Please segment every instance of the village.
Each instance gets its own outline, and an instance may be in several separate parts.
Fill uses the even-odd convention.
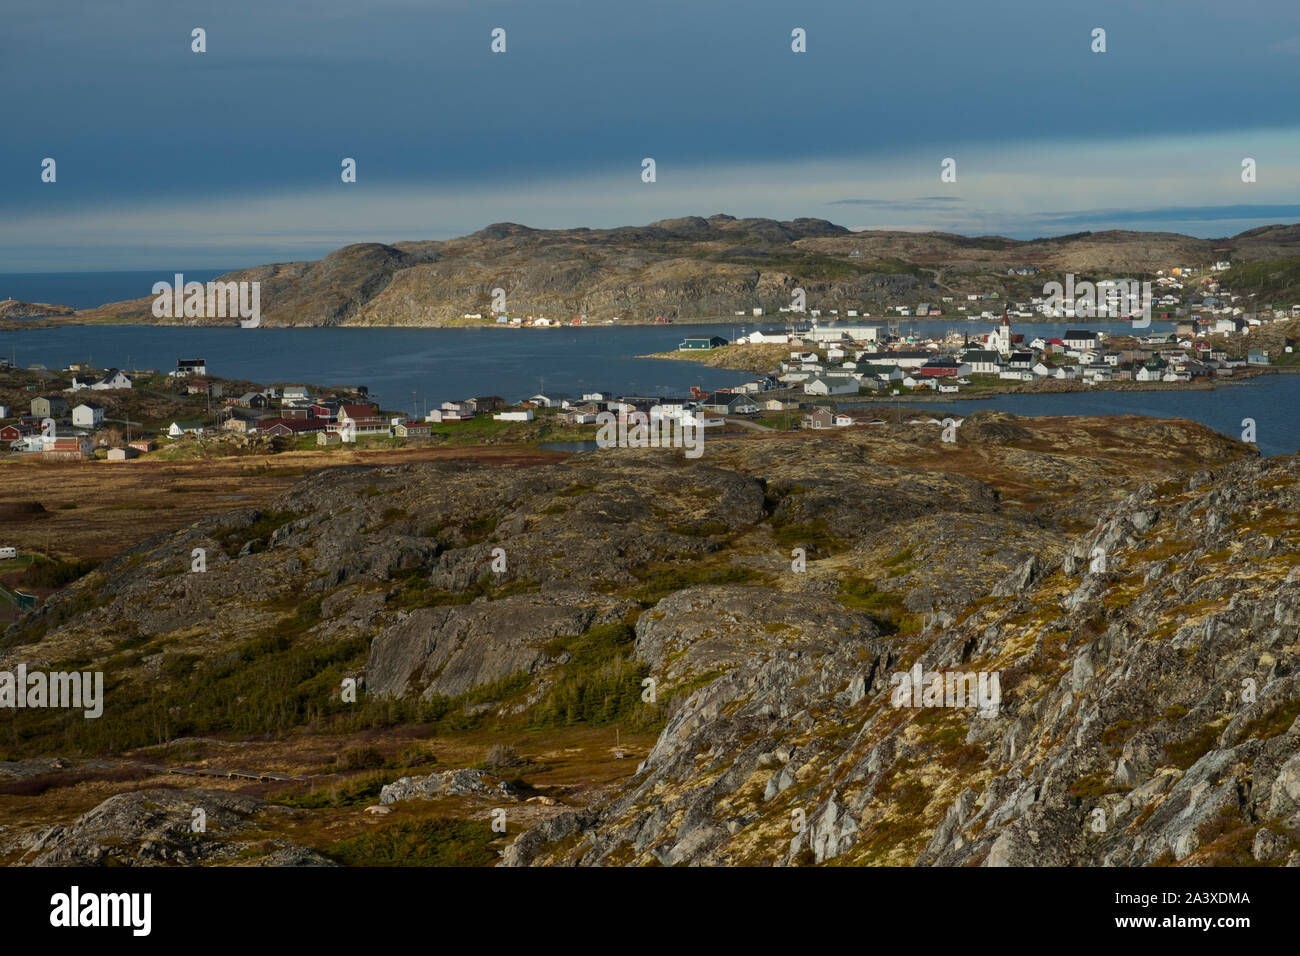
[[[1179,321],[1175,332],[1113,336],[1104,331],[1072,329],[1057,337],[1014,332],[1008,312],[1004,312],[1000,324],[978,339],[955,331],[941,337],[902,335],[877,326],[818,326],[798,331],[750,333],[731,342],[719,336],[685,339],[679,346],[679,353],[710,351],[728,346],[795,346],[766,379],[743,387],[752,391],[796,387],[809,396],[897,395],[927,389],[950,395],[970,390],[989,391],[1000,385],[1052,380],[1090,385],[1114,382],[1183,383],[1230,377],[1242,369],[1273,365],[1268,349],[1246,349],[1243,354],[1232,354],[1225,345],[1208,340],[1208,334],[1241,334],[1241,328],[1226,332],[1198,329],[1194,320]],[[1297,342],[1286,340],[1285,355],[1294,355]]]
[[[1154,275],[1159,294],[1146,297],[1166,331],[1149,331],[1151,322],[1133,320],[1104,297],[1033,296],[1024,301],[1000,300],[998,293],[969,293],[964,305],[945,295],[939,304],[891,305],[888,316],[873,323],[865,310],[811,310],[784,329],[770,327],[727,339],[719,335],[687,336],[669,356],[759,373],[742,385],[712,390],[697,386],[681,397],[623,395],[616,392],[540,393],[511,401],[495,395],[452,399],[423,412],[383,410],[362,387],[329,390],[299,385],[270,387],[218,378],[203,359],[178,359],[174,371],[98,369],[76,362],[58,374],[37,366],[21,371],[0,358],[0,371],[40,376],[25,385],[27,410],[13,407],[15,390],[0,392],[0,450],[54,460],[127,460],[189,442],[254,446],[262,453],[386,440],[393,445],[491,440],[508,430],[511,440],[535,443],[562,428],[585,441],[601,415],[642,416],[651,424],[691,418],[700,427],[823,428],[880,421],[849,414],[847,406],[932,393],[950,399],[1010,391],[1199,385],[1298,364],[1300,341],[1272,336],[1272,348],[1250,347],[1252,330],[1300,315],[1300,307],[1245,309],[1240,296],[1220,288],[1219,275],[1231,265],[1221,260],[1203,272],[1182,265]],[[997,324],[981,335],[958,327],[930,336],[902,329],[901,317],[961,314],[991,301],[1001,303],[1000,317],[987,307],[964,318]],[[1054,336],[1016,329],[1012,323],[1084,318],[1132,322],[1131,329],[1110,332],[1079,326]],[[129,398],[139,383],[170,398],[146,414]],[[498,324],[554,326],[559,321],[491,314]],[[1007,272],[1036,276],[1036,266]]]
[[[625,417],[639,411],[652,418],[667,420],[689,415],[707,427],[724,424],[722,418],[702,418],[702,412],[745,416],[759,408],[733,392],[708,393],[696,388],[690,398],[675,401],[649,397],[618,397],[608,392],[587,392],[577,398],[561,393],[535,394],[512,403],[496,395],[444,401],[421,416],[381,409],[364,386],[331,392],[298,385],[231,390],[231,382],[216,378],[201,359],[179,359],[164,388],[189,415],[141,421],[142,415],[109,416],[105,402],[130,394],[138,382],[118,368],[95,374],[78,363],[65,370],[71,383],[59,390],[49,390],[49,383],[61,380],[47,369],[23,370],[43,383],[24,386],[35,393],[25,411],[0,403],[0,446],[14,455],[39,457],[49,461],[90,460],[122,461],[208,443],[216,448],[256,448],[263,453],[364,444],[379,440],[393,447],[429,444],[455,436],[476,442],[515,427],[514,439],[525,442],[543,437],[590,439],[600,414],[612,412]],[[156,382],[158,372],[135,373]],[[542,430],[527,427],[542,422],[552,427]],[[18,372],[0,365],[0,372]]]
[[[735,357],[727,367],[758,369],[773,356],[770,348],[746,360],[746,346],[792,347],[765,379],[747,386],[745,390],[797,389],[812,397],[894,395],[927,390],[948,395],[1016,390],[1024,383],[1074,383],[1091,386],[1119,383],[1203,383],[1269,367],[1295,365],[1299,341],[1284,337],[1279,348],[1248,347],[1250,331],[1300,315],[1300,307],[1245,309],[1241,296],[1222,290],[1216,274],[1228,269],[1231,263],[1219,260],[1202,277],[1190,266],[1158,271],[1153,283],[1160,290],[1145,297],[1146,316],[1137,321],[1134,301],[1107,299],[1102,281],[1087,296],[1074,294],[1073,276],[1069,276],[1066,296],[1033,296],[1025,301],[1002,300],[1001,317],[989,309],[962,318],[997,323],[989,333],[975,336],[958,329],[931,336],[903,331],[901,317],[939,317],[967,313],[969,305],[954,305],[955,296],[942,296],[942,304],[892,305],[883,324],[859,324],[870,312],[809,309],[808,319],[783,330],[756,331],[728,340],[720,336],[687,338],[678,347],[679,358],[724,349]],[[1131,323],[1131,331],[1113,332],[1077,327],[1055,336],[1014,331],[1012,321],[1077,321],[1085,318]],[[1167,309],[1155,318],[1173,331],[1150,331],[1151,308]],[[997,293],[967,294],[969,303],[999,301]],[[1008,272],[1037,274],[1036,266]],[[762,317],[763,309],[752,309],[753,317]],[[781,313],[804,311],[782,307]]]

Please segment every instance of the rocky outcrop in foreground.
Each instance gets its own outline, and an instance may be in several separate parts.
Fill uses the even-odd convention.
[[[67,826],[51,826],[30,840],[23,863],[36,866],[132,866],[209,864],[287,866],[335,866],[333,862],[310,849],[279,840],[251,840],[246,834],[274,824],[269,818],[291,815],[295,812],[248,796],[219,791],[156,789],[121,794],[111,797]]]
[[[1042,566],[1033,558],[952,619],[902,639],[882,640],[863,627],[855,640],[741,658],[684,702],[631,782],[608,804],[521,838],[507,856],[507,864],[741,864],[1098,865],[1300,863],[1300,463],[1293,458],[1240,464],[1134,492],[1076,539],[1062,559]],[[894,705],[894,677],[919,663],[924,673],[998,673],[1001,699],[987,714],[970,707]],[[679,594],[658,606],[664,617],[638,627],[662,643],[694,648],[715,640],[698,604]],[[768,615],[732,619],[743,634],[767,630]]]
[[[463,463],[328,469],[308,476],[267,508],[224,514],[164,533],[95,569],[8,633],[0,670],[24,661],[111,661],[114,682],[103,720],[154,733],[156,710],[116,712],[138,687],[164,697],[176,735],[250,732],[220,722],[265,712],[294,730],[338,703],[339,676],[356,676],[380,728],[411,715],[435,721],[461,764],[477,762],[494,733],[548,735],[584,722],[594,734],[634,715],[658,734],[633,773],[578,748],[589,764],[544,799],[528,796],[533,766],[510,761],[509,783],[442,759],[432,776],[386,775],[379,807],[399,815],[476,812],[512,800],[510,840],[502,862],[512,865],[1005,865],[1300,864],[1300,458],[1258,459],[1255,450],[1188,422],[1127,418],[1029,419],[981,411],[968,417],[953,444],[928,425],[847,429],[832,436],[777,433],[709,443],[699,461],[661,450],[609,450],[515,470]],[[282,812],[255,803],[213,803],[205,839],[184,834],[191,794],[119,795],[74,823],[30,838],[29,860],[238,862],[237,835],[252,817],[273,830]],[[256,704],[198,706],[209,680],[230,680],[260,675],[230,687]],[[190,571],[193,548],[207,553],[205,572]],[[289,698],[310,703],[301,718],[282,704]],[[330,661],[324,676],[301,662]]]

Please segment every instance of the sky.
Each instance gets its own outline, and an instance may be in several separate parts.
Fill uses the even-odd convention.
[[[926,230],[1023,238],[1116,228],[1171,231],[1212,238],[1300,217],[1300,5],[1289,0],[1052,0],[912,0],[890,4],[816,0],[545,0],[206,0],[4,0],[0,5],[0,272],[228,268],[319,257],[347,243],[451,238],[506,220],[541,228],[625,226],[685,215],[817,217],[855,228]],[[341,182],[343,158],[356,159],[356,183]],[[194,28],[206,30],[206,53],[192,52]],[[941,181],[941,163],[955,159],[956,181]],[[794,29],[806,31],[806,53],[792,51]],[[1245,158],[1255,160],[1255,182],[1241,181]],[[655,160],[655,182],[641,179],[644,158]],[[55,182],[42,182],[44,159],[55,160]],[[505,53],[491,51],[496,28],[505,30]],[[1105,30],[1105,52],[1093,52],[1097,28]]]

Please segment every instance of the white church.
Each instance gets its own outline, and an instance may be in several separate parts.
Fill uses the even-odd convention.
[[[990,350],[995,350],[1004,357],[1008,357],[1012,350],[1012,331],[1007,311],[1005,307],[1000,325],[991,332],[986,339],[986,347]]]

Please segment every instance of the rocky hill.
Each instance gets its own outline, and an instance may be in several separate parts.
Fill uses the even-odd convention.
[[[747,656],[686,702],[619,797],[593,810],[557,818],[515,841],[507,863],[783,864],[1023,865],[1300,864],[1300,676],[1296,675],[1300,591],[1295,460],[1246,463],[1159,487],[1146,485],[1112,508],[1060,558],[1034,555],[976,602],[952,602],[904,644],[863,627],[852,637],[791,640],[776,654]],[[698,590],[659,604],[662,615],[638,627],[638,649],[653,656],[666,630],[698,654],[701,625],[734,639],[763,624],[763,609],[733,596]],[[992,714],[964,708],[894,706],[891,677],[919,664],[925,673],[999,673],[1001,698]]]
[[[509,314],[540,314],[563,320],[585,315],[588,321],[646,322],[657,317],[732,320],[736,311],[762,307],[769,315],[790,304],[793,289],[804,288],[810,308],[879,309],[883,304],[993,291],[1023,296],[1042,291],[1043,277],[1006,275],[1008,269],[1034,265],[1048,273],[1103,277],[1145,275],[1180,264],[1202,266],[1224,257],[1245,263],[1276,259],[1300,252],[1300,226],[1270,226],[1215,241],[1174,234],[1113,231],[1023,241],[947,234],[849,230],[821,219],[740,219],[722,214],[659,221],[638,228],[542,230],[504,222],[454,240],[350,245],[316,261],[267,265],[227,274],[220,281],[260,281],[262,319],[266,325],[329,325],[438,326],[479,323],[462,316],[491,312],[494,289],[503,289]],[[149,297],[79,312],[78,320],[190,324],[236,320],[154,319]]]
[[[24,319],[48,316],[73,316],[77,311],[69,306],[44,303],[32,303],[9,299],[0,302],[0,321]]]
[[[456,772],[383,777],[382,805],[402,813],[485,814],[505,802],[526,824],[497,849],[510,865],[875,864],[939,865],[1227,863],[1300,864],[1300,643],[1300,464],[1295,457],[1259,461],[1254,450],[1192,423],[1139,418],[1030,419],[982,411],[967,418],[950,444],[935,425],[851,428],[829,436],[780,434],[714,441],[696,462],[669,451],[609,450],[512,470],[460,463],[326,469],[305,478],[266,510],[228,513],[165,533],[102,565],[6,634],[0,670],[33,661],[103,665],[110,682],[103,722],[19,710],[14,723],[30,759],[68,750],[119,755],[198,733],[286,740],[310,725],[313,740],[352,727],[431,722],[446,747],[526,732],[544,747],[567,727],[642,729],[654,735],[635,761],[545,798],[529,797],[527,782]],[[121,816],[105,809],[48,834],[11,826],[0,850],[46,861],[95,861],[96,833],[122,853],[152,859],[95,821]],[[991,707],[895,705],[898,674],[995,674],[1000,694]],[[299,819],[252,804],[227,807],[276,837],[262,852],[307,862],[331,857]],[[210,852],[180,845],[189,862],[240,856],[226,844]],[[343,677],[361,681],[360,703],[339,699]],[[192,571],[194,548],[207,553],[206,571]]]

